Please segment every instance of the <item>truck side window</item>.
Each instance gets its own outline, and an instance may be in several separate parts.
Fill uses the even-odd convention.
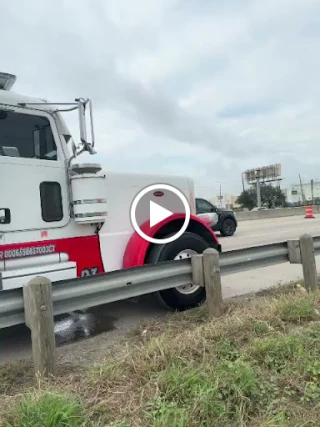
[[[33,158],[49,160],[57,160],[57,151],[49,120],[45,117],[28,114],[24,114],[11,111],[0,111],[0,155],[12,157]]]
[[[48,182],[41,182],[40,187],[41,208],[42,214],[42,219],[46,222],[50,222],[61,221],[63,218],[63,211],[62,198],[61,187],[58,182],[52,182],[46,181]]]
[[[207,213],[211,213],[215,211],[215,209],[213,205],[207,201],[202,199],[196,199],[196,213],[198,214]]]

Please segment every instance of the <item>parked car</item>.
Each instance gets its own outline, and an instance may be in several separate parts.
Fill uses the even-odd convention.
[[[200,198],[196,198],[196,213],[197,215],[209,213],[217,213],[218,217],[217,223],[211,227],[214,231],[218,231],[224,236],[232,236],[235,232],[237,228],[238,223],[237,222],[235,211],[217,207],[208,201],[204,199]]]

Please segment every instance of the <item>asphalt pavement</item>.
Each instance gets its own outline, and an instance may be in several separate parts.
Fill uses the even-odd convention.
[[[237,230],[234,236],[228,237],[220,237],[223,252],[231,250],[268,244],[285,241],[298,238],[303,234],[307,233],[313,236],[320,236],[320,214],[313,219],[305,219],[304,216],[297,216],[259,220],[239,221]],[[225,297],[230,297],[244,293],[262,290],[278,284],[300,279],[302,276],[302,265],[293,265],[288,263],[279,265],[250,270],[245,272],[229,275],[223,277],[223,293]],[[320,255],[316,259],[318,270],[320,272]]]
[[[284,241],[290,239],[299,238],[302,234],[307,233],[316,236],[320,235],[320,214],[315,219],[305,219],[304,216],[295,216],[260,220],[238,221],[238,228],[234,236],[228,237],[221,237],[220,241],[222,245],[223,251],[255,246]]]
[[[68,318],[60,321],[56,325],[58,344],[63,346],[58,349],[58,354],[62,348],[67,349],[64,353],[68,353],[72,361],[78,358],[88,358],[89,351],[96,347],[100,348],[102,344],[107,347],[116,339],[127,332],[141,321],[145,321],[156,317],[165,315],[167,311],[161,307],[151,303],[147,296],[138,301],[126,301],[114,303],[99,308],[93,309],[85,315],[76,316],[72,319]],[[219,237],[223,251],[255,246],[297,238],[306,232],[314,236],[320,235],[320,215],[313,219],[306,219],[301,216],[263,220],[240,221],[235,235],[231,237]],[[223,294],[225,298],[261,290],[282,283],[301,278],[302,274],[302,265],[292,265],[288,264],[261,268],[222,277]],[[31,355],[30,340],[30,334],[26,327],[21,326],[0,331],[0,364],[4,364],[13,360],[22,359]],[[77,342],[76,352],[71,344],[81,338],[86,340]],[[320,272],[320,257],[317,257],[317,265]],[[83,353],[79,349],[86,349]]]

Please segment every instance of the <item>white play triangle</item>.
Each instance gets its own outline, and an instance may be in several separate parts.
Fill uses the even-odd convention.
[[[150,228],[167,218],[173,214],[172,212],[156,203],[152,201],[150,201]]]

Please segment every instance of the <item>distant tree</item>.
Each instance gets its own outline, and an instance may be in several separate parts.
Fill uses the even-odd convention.
[[[282,207],[286,205],[285,195],[281,190],[279,186],[275,187],[271,185],[261,185],[261,198],[262,204],[269,208]]]
[[[260,190],[261,198],[261,204],[267,208],[284,207],[286,203],[285,200],[285,196],[279,187],[275,187],[269,184],[261,184]],[[247,208],[250,210],[257,206],[257,194],[256,189],[257,188],[253,187],[249,189],[242,192],[236,202],[241,205],[242,208]]]
[[[243,191],[238,198],[236,202],[243,208],[246,208],[250,210],[254,208],[256,206],[257,202],[257,197],[256,190],[252,188]]]

